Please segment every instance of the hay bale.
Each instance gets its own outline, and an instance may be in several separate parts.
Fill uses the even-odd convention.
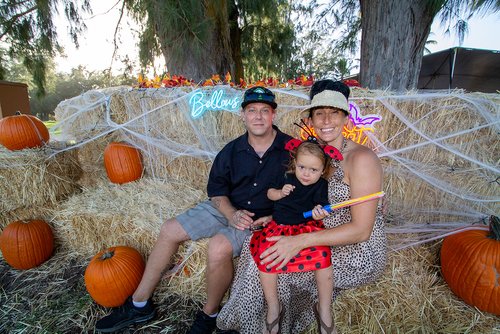
[[[167,219],[173,217],[206,198],[206,193],[188,186],[183,182],[176,182],[172,180],[162,182],[157,179],[143,178],[140,180],[122,185],[113,184],[108,181],[97,181],[95,188],[89,188],[61,203],[54,214],[53,223],[56,237],[62,248],[84,257],[91,257],[104,248],[117,245],[126,245],[136,248],[147,259],[158,237],[161,224]],[[200,301],[205,298],[204,279],[207,239],[195,242],[190,241],[181,246],[173,261],[174,267],[166,274],[159,287],[160,294],[181,293]]]
[[[0,213],[4,213],[25,207],[43,206],[52,207],[59,201],[79,190],[77,181],[81,175],[81,170],[77,161],[75,152],[69,151],[57,152],[61,148],[52,144],[43,148],[37,149],[28,149],[17,151],[10,151],[0,146],[0,192],[2,196],[0,203]]]
[[[43,205],[45,206],[36,206],[22,207],[11,211],[3,212],[0,216],[0,229],[2,229],[10,223],[15,221],[22,220],[43,220],[47,222],[51,221],[51,220],[54,215],[54,206]]]
[[[159,299],[165,299],[174,294],[179,294],[183,296],[187,296],[192,299],[200,303],[206,302],[206,285],[205,276],[208,239],[203,239],[198,241],[188,241],[181,245],[173,260],[173,266],[166,271],[158,287],[155,292]]]
[[[64,140],[74,140],[81,142],[102,134],[110,128],[110,102],[113,98],[113,95],[128,91],[131,88],[125,87],[113,87],[99,90],[91,90],[70,99],[60,102],[54,111],[55,117],[58,122],[56,128],[61,130],[61,138]]]
[[[193,157],[187,155],[174,158],[163,155],[154,155],[154,151],[145,152],[143,151],[143,159],[145,161],[145,175],[149,177],[162,179],[171,182],[184,184],[195,189],[206,191],[208,177],[212,164],[212,160]]]
[[[498,158],[496,154],[500,148],[497,133],[499,94],[466,93],[462,91],[427,93],[408,92],[404,94],[352,88],[351,101],[356,103],[362,115],[379,115],[383,120],[373,125],[374,133],[361,126],[347,136],[358,142],[365,141],[381,157],[385,174],[386,210],[392,225],[400,230],[390,230],[396,233],[408,232],[408,225],[414,231],[432,225],[453,223],[465,225],[477,222],[495,213],[500,197],[498,182]],[[100,122],[107,125],[80,147],[80,163],[85,166],[84,185],[95,186],[96,179],[106,180],[102,164],[102,150],[111,139],[109,133],[140,148],[143,153],[146,177],[182,182],[197,189],[205,189],[208,172],[216,153],[229,141],[244,132],[238,112],[208,111],[198,118],[191,118],[188,97],[195,87],[183,87],[169,89],[130,89],[116,88],[100,93],[107,96],[107,112]],[[299,86],[292,88],[273,88],[279,105],[275,122],[281,130],[297,137],[300,129],[292,123],[300,121],[300,112],[308,101],[308,88]],[[243,94],[243,90],[238,90],[224,86],[198,88],[210,93],[223,88],[227,94]],[[456,227],[449,224],[443,229]],[[88,124],[96,121],[90,118]],[[86,131],[79,129],[77,133]]]
[[[422,247],[406,249],[402,251],[389,253],[388,264],[384,274],[377,282],[359,288],[344,291],[333,304],[335,320],[339,332],[344,333],[492,333],[499,327],[498,318],[493,315],[481,312],[455,297],[442,278],[439,263],[439,250],[441,242]],[[315,333],[312,329],[309,333]]]
[[[84,256],[90,256],[107,247],[118,245],[127,245],[135,248],[145,256],[149,254],[158,236],[160,227],[163,221],[176,215],[206,198],[206,194],[202,191],[191,188],[181,183],[168,182],[145,178],[122,185],[118,185],[103,181],[94,188],[85,189],[82,193],[73,196],[58,206],[53,220],[55,228],[55,234],[61,241],[62,246]]]
[[[78,161],[82,170],[82,177],[79,179],[78,184],[86,188],[94,187],[98,184],[107,181],[109,182],[104,165],[104,151],[107,145],[112,142],[119,141],[123,139],[117,132],[114,132],[95,139],[83,145],[76,145],[75,149],[77,153]]]
[[[397,233],[410,232],[422,232],[420,236],[415,235],[406,241],[402,238],[395,247],[412,244],[416,239],[429,240],[445,230],[457,227],[457,223],[464,225],[480,222],[486,217],[497,212],[497,207],[500,200],[500,189],[497,184],[498,156],[493,152],[498,152],[500,148],[495,120],[499,115],[499,94],[481,94],[456,91],[449,94],[428,94],[386,95],[372,100],[372,112],[383,117],[382,122],[377,123],[376,140],[376,150],[381,157],[384,170],[384,189],[386,193],[387,214],[391,224],[398,228],[389,230]],[[436,228],[436,233],[428,233],[431,228]]]

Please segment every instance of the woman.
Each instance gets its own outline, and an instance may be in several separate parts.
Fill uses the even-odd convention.
[[[380,202],[371,201],[337,210],[324,219],[325,230],[293,236],[277,236],[269,239],[277,242],[262,254],[262,262],[271,266],[277,265],[284,266],[302,249],[315,245],[327,245],[332,247],[332,262],[335,288],[333,298],[343,289],[356,287],[374,280],[380,275],[384,268],[386,257],[386,240],[384,230],[384,222]],[[336,203],[382,191],[382,168],[379,160],[372,150],[344,138],[341,133],[349,118],[348,98],[350,90],[344,83],[328,80],[316,81],[310,90],[311,104],[306,110],[309,124],[323,143],[337,148],[343,155],[343,161],[332,160],[328,182],[328,195],[330,203]],[[250,254],[247,240],[240,257],[237,271],[229,299],[218,316],[218,328],[238,330],[242,333],[257,333],[262,331],[265,304],[257,268]],[[312,271],[293,275],[284,274],[279,276],[278,291],[282,305],[287,305],[280,327],[280,333],[298,333],[305,330],[316,320],[312,306],[317,302],[317,291]],[[321,319],[330,314],[330,310],[318,309]]]

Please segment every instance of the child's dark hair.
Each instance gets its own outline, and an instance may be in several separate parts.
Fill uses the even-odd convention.
[[[302,153],[308,153],[313,155],[320,159],[323,163],[323,173],[329,168],[331,158],[326,155],[322,147],[317,143],[308,141],[304,141],[293,151],[291,153],[291,158],[286,173],[294,173],[295,171],[297,157]]]

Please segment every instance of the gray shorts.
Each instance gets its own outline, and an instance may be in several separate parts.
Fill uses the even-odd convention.
[[[207,200],[181,214],[176,217],[177,220],[189,236],[191,240],[198,240],[204,238],[209,238],[217,234],[223,234],[230,242],[233,249],[233,257],[236,257],[240,255],[243,243],[246,237],[252,233],[248,230],[244,230],[242,231],[229,226],[226,218],[213,206],[211,201]]]

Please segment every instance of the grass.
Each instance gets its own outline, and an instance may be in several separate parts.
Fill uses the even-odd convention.
[[[53,120],[49,120],[51,121],[45,121],[43,122],[48,129],[50,134],[59,135],[61,134],[61,129],[59,128],[55,130],[52,130],[52,128],[58,124],[58,122]]]
[[[93,301],[85,289],[84,274],[88,260],[84,260],[67,252],[56,251],[52,258],[37,268],[22,271],[13,269],[0,257],[0,333],[93,333],[96,321],[111,310],[100,306]],[[195,302],[179,295],[171,295],[161,294],[161,300],[157,300],[158,306],[156,319],[142,326],[131,327],[122,332],[127,334],[136,333],[183,333],[194,318],[194,314],[200,306]]]
[[[360,288],[345,291],[334,304],[335,321],[341,333],[429,333],[452,334],[460,333],[487,334],[500,333],[500,319],[490,314],[486,314],[463,303],[451,293],[438,274],[436,264],[438,243],[418,250],[410,249],[390,254],[386,273],[376,282]],[[93,333],[96,321],[111,311],[96,304],[85,290],[84,273],[89,260],[70,252],[56,249],[54,255],[39,267],[23,271],[12,269],[0,256],[0,333],[18,334],[25,333]],[[121,334],[185,333],[201,304],[180,291],[173,293],[166,289],[169,280],[162,280],[153,298],[157,306],[157,316],[153,321],[125,329]],[[317,334],[315,324],[312,324],[305,334]]]

